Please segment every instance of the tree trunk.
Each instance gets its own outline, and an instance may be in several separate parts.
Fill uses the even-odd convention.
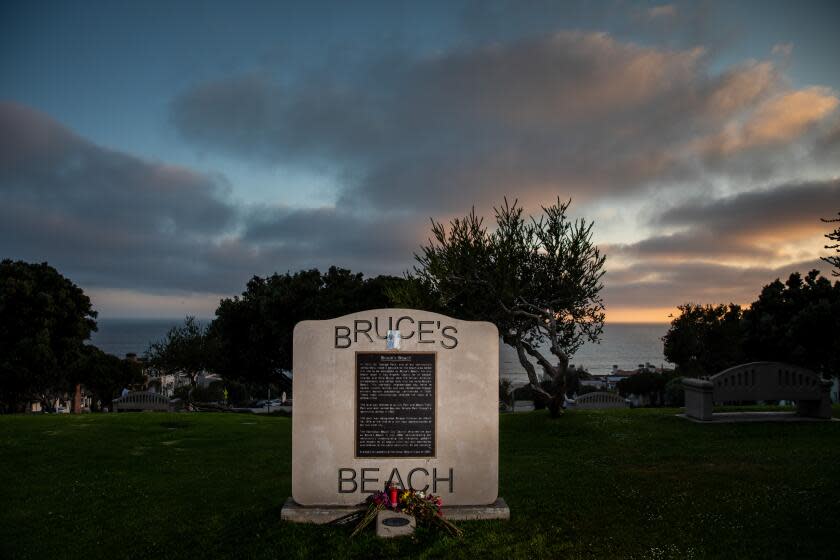
[[[551,400],[551,395],[540,386],[533,363],[531,363],[527,356],[526,351],[521,342],[517,337],[510,335],[503,336],[503,341],[516,349],[518,358],[522,366],[525,370],[528,376],[530,385],[535,401],[545,406]]]
[[[555,418],[560,416],[563,412],[565,397],[565,395],[561,393],[557,393],[551,397],[547,404],[547,407],[551,416]]]
[[[523,344],[523,350],[538,360],[546,375],[552,382],[552,394],[545,393],[549,397],[545,403],[552,417],[557,417],[561,415],[565,407],[566,382],[565,378],[568,362],[568,358],[563,354],[558,356],[559,360],[556,366],[552,365],[539,351],[529,344]]]

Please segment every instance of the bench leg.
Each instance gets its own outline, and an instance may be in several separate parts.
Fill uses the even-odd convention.
[[[695,418],[705,421],[712,420],[713,400],[712,390],[698,389],[687,387],[685,389],[685,401],[686,415]]]
[[[824,382],[820,392],[820,398],[817,400],[803,400],[797,401],[797,414],[801,416],[811,417],[825,419],[830,419],[832,415],[830,396],[830,384]]]

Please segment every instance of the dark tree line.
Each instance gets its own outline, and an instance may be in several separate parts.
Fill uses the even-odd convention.
[[[331,266],[324,274],[316,269],[252,278],[241,295],[221,300],[211,323],[203,328],[193,317],[187,317],[183,324],[172,328],[162,340],[151,345],[147,354],[150,366],[164,373],[182,372],[188,374],[194,387],[198,374],[204,369],[219,374],[228,382],[260,391],[268,385],[284,391],[291,390],[292,347],[294,326],[301,320],[329,319],[367,309],[392,307],[389,293],[405,280],[400,278],[383,276],[366,279],[362,274]]]
[[[398,278],[383,276],[365,279],[362,274],[331,266],[326,272],[322,273],[315,269],[289,274],[275,274],[267,278],[254,277],[248,283],[245,291],[239,296],[222,300],[208,332],[216,344],[215,371],[227,379],[256,383],[276,383],[289,388],[289,378],[282,374],[292,369],[292,348],[294,327],[299,321],[327,319],[367,309],[392,307],[385,290],[402,280]]]
[[[45,409],[56,398],[72,392],[77,384],[83,384],[107,407],[118,388],[140,381],[141,377],[139,366],[106,354],[85,343],[96,328],[96,315],[89,299],[81,289],[46,263],[34,264],[6,259],[0,263],[0,412],[19,412],[30,402],[40,402]]]
[[[756,300],[745,310],[734,304],[724,305],[703,305],[687,304],[680,307],[681,314],[672,321],[670,329],[663,339],[666,359],[677,365],[680,374],[687,376],[711,375],[737,364],[753,361],[782,361],[810,368],[826,377],[840,375],[840,281],[832,282],[813,270],[804,276],[794,272],[784,283],[778,279],[765,286]]]
[[[332,267],[323,273],[315,269],[251,279],[242,295],[222,300],[211,323],[204,326],[192,316],[170,330],[164,338],[149,345],[147,366],[162,374],[187,374],[194,389],[201,371],[211,371],[222,375],[237,400],[247,400],[249,388],[259,388],[271,384],[282,390],[291,390],[291,380],[286,374],[292,367],[292,337],[295,324],[304,319],[326,319],[367,309],[392,306],[389,294],[406,280],[385,276],[368,279],[344,269]],[[81,289],[48,265],[5,260],[0,265],[0,412],[22,411],[28,402],[39,401],[46,408],[55,398],[71,394],[77,384],[83,384],[94,397],[94,406],[109,407],[122,388],[145,382],[141,364],[109,355],[89,344],[90,333],[96,330],[96,314],[89,299]]]
[[[529,379],[534,398],[557,415],[573,380],[568,369],[569,360],[585,341],[598,341],[603,329],[604,307],[600,296],[605,258],[591,240],[594,223],[567,218],[569,203],[558,201],[535,218],[526,218],[517,202],[497,207],[492,231],[472,212],[445,225],[432,221],[432,237],[416,256],[418,264],[405,278],[382,276],[368,279],[335,266],[322,273],[316,269],[252,278],[241,295],[221,300],[211,324],[202,326],[191,316],[148,349],[149,364],[163,373],[186,373],[194,388],[200,371],[211,370],[238,387],[271,385],[290,390],[293,329],[299,320],[332,318],[366,309],[401,306],[440,312],[462,319],[493,321],[503,341],[515,349]],[[96,313],[82,290],[49,266],[4,260],[0,269],[0,407],[11,411],[27,400],[46,401],[82,382],[106,405],[122,386],[140,381],[139,367],[105,354],[85,344],[96,325]],[[779,360],[809,367],[826,376],[840,372],[840,282],[833,283],[814,272],[767,284],[748,310],[735,305],[683,305],[664,339],[666,356],[685,375],[707,375],[747,360]],[[840,242],[840,231],[836,230],[825,237]],[[823,259],[837,267],[836,255]]]
[[[689,376],[711,375],[731,366],[750,361],[782,361],[810,368],[826,377],[840,376],[840,283],[821,276],[817,270],[812,270],[803,277],[800,273],[794,273],[783,283],[779,278],[764,287],[756,300],[745,310],[734,304],[704,305],[686,304],[679,307],[681,314],[672,321],[670,329],[663,339],[665,358],[678,365],[679,374]],[[834,244],[825,245],[825,249],[833,249],[836,254],[820,258],[835,268],[830,275],[840,277],[840,226],[824,236]],[[825,223],[839,223],[838,219],[821,219]]]

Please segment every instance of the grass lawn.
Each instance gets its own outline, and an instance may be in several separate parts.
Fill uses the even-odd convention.
[[[226,414],[163,414],[0,416],[0,558],[268,558],[351,557],[558,558],[840,558],[840,423],[698,425],[674,417],[675,410],[640,409],[615,411],[573,411],[556,421],[539,412],[501,416],[500,493],[508,502],[512,516],[509,522],[459,522],[466,534],[461,541],[420,530],[412,540],[378,541],[371,532],[350,541],[347,529],[281,523],[279,511],[291,488],[291,418]]]

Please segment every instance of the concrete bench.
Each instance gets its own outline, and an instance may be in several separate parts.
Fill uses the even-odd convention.
[[[801,367],[775,362],[752,362],[727,369],[706,379],[685,378],[681,381],[685,390],[686,415],[701,420],[712,420],[712,411],[714,403],[745,401],[790,400],[796,402],[798,415],[826,419],[831,418],[830,390],[831,382],[822,380],[818,373]]]
[[[579,396],[575,401],[575,407],[581,409],[601,409],[626,408],[629,406],[625,399],[618,394],[605,392],[592,392]]]
[[[114,412],[134,411],[157,411],[168,412],[171,410],[169,397],[156,393],[141,391],[132,391],[122,397],[112,400],[113,408]]]

